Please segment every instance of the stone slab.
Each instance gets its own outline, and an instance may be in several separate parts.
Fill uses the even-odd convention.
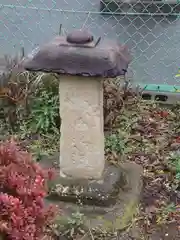
[[[109,78],[114,78],[120,76],[124,76],[127,71],[128,66],[132,59],[127,46],[121,44],[117,41],[103,39],[102,40],[100,36],[97,40],[84,43],[78,41],[84,39],[89,36],[92,40],[93,38],[90,33],[85,32],[85,30],[75,30],[66,36],[57,36],[48,43],[39,48],[40,49],[31,54],[25,59],[23,60],[22,64],[25,69],[29,71],[36,71],[56,73],[62,75],[83,76]],[[76,39],[76,41],[70,41],[69,43],[70,38]],[[91,79],[89,77],[89,82]]]
[[[57,200],[84,204],[100,206],[108,206],[116,203],[116,199],[118,195],[120,190],[122,191],[127,185],[128,181],[126,178],[126,174],[123,168],[119,166],[110,165],[106,167],[102,177],[100,180],[75,179],[62,178],[62,177],[57,178],[54,184],[51,188],[51,193],[48,198],[53,200]]]
[[[124,170],[127,176],[128,183],[124,189],[120,189],[119,193],[116,197],[116,203],[109,206],[102,206],[92,205],[78,204],[67,202],[60,201],[53,199],[55,200],[46,199],[47,203],[53,203],[59,206],[62,212],[62,221],[67,218],[71,216],[71,214],[78,211],[84,215],[84,223],[86,227],[91,228],[99,228],[106,231],[113,231],[124,230],[128,227],[137,211],[138,206],[141,194],[142,186],[142,175],[143,171],[142,167],[134,163],[130,162],[127,162],[120,165]]]

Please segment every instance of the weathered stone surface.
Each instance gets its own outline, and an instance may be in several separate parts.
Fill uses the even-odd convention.
[[[90,180],[78,179],[74,180],[74,179],[61,178],[61,177],[56,180],[49,196],[50,199],[69,202],[79,203],[91,205],[102,206],[108,206],[116,203],[116,200],[120,190],[126,189],[127,182],[126,175],[123,168],[112,166],[107,166],[105,170],[101,179],[99,180]]]
[[[75,32],[69,34],[68,37],[60,36],[56,37],[49,43],[45,45],[41,48],[34,54],[34,53],[25,60],[24,60],[22,64],[26,70],[32,71],[55,72],[53,73],[76,75],[96,76],[103,77],[116,77],[125,74],[127,70],[128,66],[131,61],[131,57],[126,45],[121,45],[117,42],[105,40],[93,41],[92,37],[89,33],[82,31],[81,32],[76,30]],[[77,41],[73,41],[74,38]]]
[[[62,76],[61,78],[59,91],[60,105],[60,114],[62,123],[61,126],[60,151],[60,160],[61,176],[71,177],[74,179],[80,178],[87,179],[99,179],[102,175],[104,168],[105,161],[104,158],[104,152],[103,111],[103,81],[94,77],[91,81],[86,80],[85,77],[75,77]]]
[[[101,207],[94,205],[93,206],[87,205],[79,205],[71,203],[57,201],[47,200],[47,203],[53,203],[57,204],[60,208],[62,210],[63,214],[62,218],[70,217],[72,213],[79,211],[84,214],[85,218],[84,221],[85,225],[89,228],[98,228],[103,230],[101,231],[111,231],[124,230],[132,222],[133,216],[137,213],[137,209],[139,202],[142,186],[142,181],[141,177],[143,172],[142,167],[134,163],[124,163],[120,166],[125,170],[123,171],[127,174],[128,184],[127,186],[123,191],[122,188],[117,196],[116,203],[108,207]]]

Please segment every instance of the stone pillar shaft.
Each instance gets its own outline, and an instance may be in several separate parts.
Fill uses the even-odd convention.
[[[105,163],[104,154],[104,134],[103,111],[103,79],[86,77],[68,76],[60,76],[60,83],[59,93],[60,103],[61,128],[60,149],[60,175],[74,178],[75,179],[79,178],[90,179],[100,179],[103,172]]]

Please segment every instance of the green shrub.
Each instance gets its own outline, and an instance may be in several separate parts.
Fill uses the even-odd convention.
[[[59,118],[59,103],[58,96],[54,96],[52,92],[48,93],[46,91],[42,91],[39,97],[36,97],[32,100],[31,105],[32,105],[31,112],[29,118],[28,124],[30,128],[34,133],[38,132],[46,134],[47,133],[58,132]]]

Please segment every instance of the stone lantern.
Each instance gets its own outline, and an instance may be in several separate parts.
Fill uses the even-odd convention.
[[[60,110],[61,123],[60,154],[60,176],[58,180],[58,193],[55,191],[61,201],[75,202],[80,199],[82,203],[87,204],[92,206],[96,205],[109,207],[112,204],[116,204],[118,198],[119,190],[127,184],[128,171],[134,174],[131,165],[125,170],[126,167],[106,166],[104,152],[104,134],[103,111],[103,80],[106,78],[114,78],[125,74],[131,59],[127,47],[113,41],[103,40],[99,38],[95,41],[93,36],[89,32],[82,30],[76,30],[65,36],[60,36],[56,37],[50,42],[42,47],[33,55],[24,61],[23,65],[26,70],[33,71],[49,72],[59,74],[59,88]],[[141,178],[136,176],[132,183],[138,186]],[[139,171],[138,167],[138,176],[140,176]]]

